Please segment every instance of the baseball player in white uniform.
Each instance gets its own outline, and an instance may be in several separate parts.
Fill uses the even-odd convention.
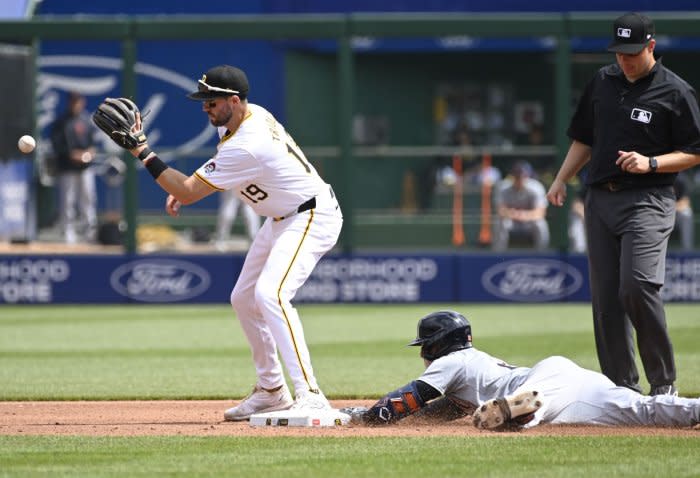
[[[443,414],[447,411],[453,416],[465,414],[467,410],[474,411],[474,424],[480,428],[495,429],[501,427],[532,427],[541,423],[562,424],[671,426],[692,426],[700,423],[700,399],[692,399],[669,395],[645,396],[628,388],[617,386],[603,374],[582,368],[566,358],[558,356],[546,358],[530,368],[513,366],[473,347],[471,337],[471,326],[464,316],[454,311],[437,311],[419,320],[418,337],[408,345],[420,346],[426,369],[418,379],[385,396],[372,407],[364,410],[358,408],[349,410],[355,418],[371,424],[384,424],[396,421],[420,410],[429,415],[432,404],[438,404]],[[442,396],[446,398],[431,402]]]
[[[314,374],[300,319],[291,301],[309,276],[320,258],[336,244],[343,222],[341,210],[331,187],[321,178],[283,126],[265,108],[247,102],[249,86],[245,72],[233,66],[221,65],[209,69],[198,82],[198,91],[188,95],[191,99],[201,101],[211,123],[218,128],[220,139],[215,156],[207,161],[189,177],[166,165],[144,144],[130,151],[142,161],[155,180],[169,195],[166,201],[166,212],[175,217],[181,205],[191,204],[215,192],[231,190],[257,213],[267,218],[252,242],[239,277],[231,293],[231,303],[250,345],[258,380],[251,394],[224,414],[227,420],[247,420],[252,414],[294,408],[331,409],[330,404],[320,389]],[[294,386],[295,400],[291,397],[278,356],[278,351]],[[141,130],[140,118],[135,129]]]

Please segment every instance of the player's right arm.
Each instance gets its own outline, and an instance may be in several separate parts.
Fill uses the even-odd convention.
[[[372,425],[383,425],[392,423],[419,411],[426,406],[427,402],[436,398],[442,394],[439,391],[430,385],[420,380],[415,380],[404,386],[391,392],[384,396],[363,414],[362,419],[364,423]]]
[[[164,190],[176,199],[181,205],[188,205],[196,202],[211,194],[216,191],[212,187],[199,179],[194,174],[188,177],[179,171],[170,167],[164,171],[156,180],[156,183]]]
[[[566,198],[566,183],[573,178],[590,159],[591,155],[591,147],[574,139],[559,170],[547,193],[547,198],[552,205],[558,206],[562,206]]]

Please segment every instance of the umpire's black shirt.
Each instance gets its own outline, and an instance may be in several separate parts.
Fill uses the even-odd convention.
[[[679,150],[691,154],[700,154],[700,111],[695,91],[688,83],[657,61],[649,74],[633,83],[629,83],[617,63],[602,67],[585,88],[567,132],[569,137],[592,147],[586,184],[595,185],[610,181],[618,183],[623,187],[635,187],[673,185],[676,173],[636,174],[624,172],[615,164],[619,150],[634,151],[646,156],[657,156]]]

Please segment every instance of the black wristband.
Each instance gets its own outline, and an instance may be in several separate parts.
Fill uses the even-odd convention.
[[[152,154],[152,150],[148,147],[146,147],[139,153],[138,158],[139,160],[144,161],[151,152]]]
[[[157,179],[162,173],[164,171],[170,167],[166,164],[156,156],[152,156],[145,165],[145,167],[154,179]]]
[[[648,162],[649,160],[649,165],[650,171],[651,173],[655,173],[657,170],[658,166],[658,162],[656,157],[652,156],[650,156]]]

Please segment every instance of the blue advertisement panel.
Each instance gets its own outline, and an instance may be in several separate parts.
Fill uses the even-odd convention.
[[[671,302],[696,302],[700,301],[700,253],[691,253],[682,255],[676,254],[669,254],[666,260],[666,274],[664,286],[661,291],[664,301]]]
[[[225,303],[229,301],[230,292],[242,266],[243,256],[72,256],[0,256],[0,303],[162,303]]]
[[[297,292],[296,303],[402,303],[447,302],[515,303],[590,302],[587,262],[585,255],[502,255],[464,254],[424,255],[418,254],[388,255],[330,255],[321,260],[305,285]],[[0,256],[0,304],[127,303],[155,304],[174,303],[227,303],[232,289],[242,267],[244,255],[183,255],[89,256],[68,255],[64,256]],[[700,254],[681,255],[672,253],[667,259],[666,280],[662,293],[667,302],[700,302]]]
[[[386,303],[439,302],[455,301],[458,284],[456,280],[455,255],[362,255],[327,257],[320,262],[305,285],[297,292],[296,300],[300,302]]]
[[[466,255],[459,258],[459,286],[458,302],[547,302],[586,301],[590,300],[588,281],[588,267],[585,255],[483,255]]]

